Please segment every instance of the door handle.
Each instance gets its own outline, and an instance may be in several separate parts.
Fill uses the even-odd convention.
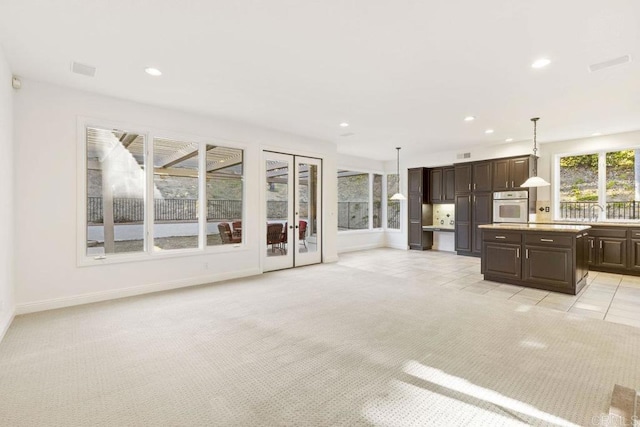
[[[470,183],[468,184],[469,190],[471,190],[471,184]]]
[[[599,248],[602,249],[603,248],[603,244],[601,240],[599,243]]]
[[[520,258],[520,248],[516,248],[517,251],[516,256],[518,258]]]
[[[512,187],[515,187],[514,182],[513,180],[512,183]]]
[[[525,256],[528,260],[529,256],[529,251],[527,248],[525,251]]]
[[[296,225],[295,228],[298,229],[299,227],[300,226]]]
[[[473,185],[474,191],[476,188],[476,183],[474,183]]]
[[[555,241],[553,239],[549,239],[541,238],[540,241],[547,242],[551,242]]]
[[[496,239],[506,239],[506,236],[495,236]]]
[[[594,242],[595,241],[591,240],[590,245],[590,246],[593,250],[594,246]]]
[[[508,181],[505,181],[505,188],[506,188],[510,187],[508,185]]]
[[[289,229],[293,229],[293,225],[289,225]]]

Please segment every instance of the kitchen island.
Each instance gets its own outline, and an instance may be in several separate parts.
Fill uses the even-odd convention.
[[[488,224],[478,226],[482,233],[481,272],[487,280],[577,295],[586,283],[588,271],[587,240],[589,225],[555,224]]]

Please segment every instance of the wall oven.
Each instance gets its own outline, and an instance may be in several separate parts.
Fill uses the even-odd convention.
[[[529,208],[528,191],[506,191],[504,192],[495,192],[493,196],[493,222],[500,223],[528,223]]]

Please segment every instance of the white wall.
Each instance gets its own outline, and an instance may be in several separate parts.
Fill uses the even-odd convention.
[[[10,324],[14,313],[14,272],[13,221],[14,173],[13,138],[13,90],[11,84],[12,75],[1,47],[0,48],[0,188],[0,198],[3,207],[0,211],[0,341]]]
[[[17,312],[27,312],[212,281],[260,273],[263,252],[260,238],[264,223],[258,204],[265,187],[260,173],[263,148],[323,158],[324,176],[323,194],[324,210],[324,233],[323,254],[325,262],[337,260],[336,243],[336,150],[334,144],[258,128],[238,123],[159,108],[27,80],[14,98],[16,178],[15,228],[16,238],[16,292]],[[77,122],[80,116],[179,133],[235,141],[246,144],[245,156],[246,214],[243,225],[247,243],[241,248],[225,248],[223,253],[210,253],[145,261],[78,267],[76,257],[76,231],[77,185],[78,174],[84,173],[77,168]]]

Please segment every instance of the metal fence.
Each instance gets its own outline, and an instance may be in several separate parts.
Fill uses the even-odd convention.
[[[628,201],[626,202],[609,202],[603,207],[596,202],[560,202],[560,217],[563,219],[591,219],[598,216],[603,208],[606,214],[606,219],[640,219],[640,201]]]
[[[368,229],[369,225],[369,202],[338,202],[338,230],[361,229]]]
[[[159,199],[154,201],[154,220],[167,222],[176,221],[197,221],[198,199]],[[113,202],[114,218],[114,223],[140,223],[144,221],[144,200],[140,198],[114,198]],[[207,220],[212,221],[242,219],[242,200],[230,200],[214,199],[207,201]],[[103,199],[99,197],[88,197],[87,204],[87,221],[91,224],[103,224]],[[267,201],[267,214],[269,219],[287,219],[288,201]],[[303,203],[300,208],[300,217],[308,217],[308,206]]]
[[[396,200],[389,200],[387,203],[387,228],[392,229],[400,229],[400,201]]]

